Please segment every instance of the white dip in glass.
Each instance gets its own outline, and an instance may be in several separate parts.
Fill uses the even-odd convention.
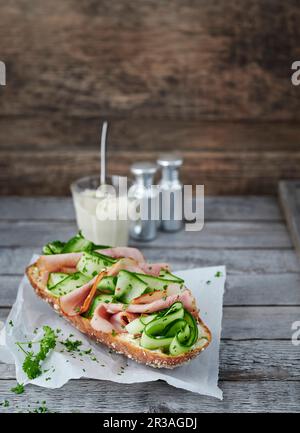
[[[127,189],[120,188],[120,180],[127,183],[127,179],[119,176],[113,176],[107,180],[107,186],[99,188],[99,178],[96,176],[90,176],[79,179],[71,184],[71,188],[76,215],[77,224],[84,237],[96,244],[111,246],[127,246],[128,242],[129,229],[128,210],[128,200]]]

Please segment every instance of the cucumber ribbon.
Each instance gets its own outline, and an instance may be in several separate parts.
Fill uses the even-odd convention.
[[[141,346],[147,349],[153,350],[158,349],[164,349],[172,355],[175,356],[189,351],[198,339],[198,329],[196,321],[192,315],[184,309],[181,302],[176,302],[168,309],[153,315],[139,318],[127,325],[127,329],[129,333],[142,332],[141,341]]]
[[[99,250],[103,249],[110,248],[109,246],[100,245],[96,245],[90,241],[84,238],[80,230],[77,235],[73,237],[66,242],[62,242],[58,240],[53,241],[46,244],[43,248],[43,254],[48,255],[68,253],[75,252],[81,252],[85,251],[90,252],[99,249]]]

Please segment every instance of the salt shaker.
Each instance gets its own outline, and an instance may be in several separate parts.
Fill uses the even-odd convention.
[[[179,167],[183,164],[183,160],[177,153],[164,153],[158,156],[157,162],[161,169],[162,175],[159,185],[160,189],[160,229],[169,232],[179,231],[183,226],[183,187],[179,179]]]
[[[130,170],[135,177],[135,183],[131,187],[129,193],[129,198],[134,200],[138,203],[139,211],[139,218],[135,221],[131,221],[130,228],[130,236],[134,239],[144,241],[149,241],[155,238],[157,234],[157,222],[159,218],[159,199],[158,188],[153,185],[154,177],[157,170],[157,165],[149,162],[137,162],[132,165]]]

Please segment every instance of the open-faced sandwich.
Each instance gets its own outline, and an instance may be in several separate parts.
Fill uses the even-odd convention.
[[[66,243],[55,241],[46,245],[43,249],[43,253],[35,263],[27,268],[26,272],[32,286],[38,295],[49,303],[60,315],[64,317],[83,333],[131,359],[155,367],[174,368],[192,359],[208,346],[211,340],[210,331],[201,320],[194,298],[190,290],[186,288],[183,280],[171,273],[169,266],[164,263],[147,264],[141,252],[135,248],[123,247],[112,248],[96,245],[85,239],[80,233]]]

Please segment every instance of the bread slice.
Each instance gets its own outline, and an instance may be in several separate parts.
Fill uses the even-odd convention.
[[[173,368],[183,364],[194,358],[209,345],[211,338],[211,333],[198,314],[197,321],[200,336],[206,337],[199,339],[192,351],[175,356],[168,355],[159,350],[150,350],[140,347],[139,343],[139,339],[135,339],[128,334],[123,333],[114,335],[100,331],[95,331],[90,324],[90,320],[81,316],[66,316],[61,310],[59,305],[58,298],[53,296],[47,289],[45,282],[45,271],[39,269],[36,263],[26,268],[26,273],[29,280],[37,295],[43,299],[51,305],[57,313],[73,324],[77,329],[91,338],[107,346],[116,352],[122,354],[135,361],[141,363],[157,368]]]

